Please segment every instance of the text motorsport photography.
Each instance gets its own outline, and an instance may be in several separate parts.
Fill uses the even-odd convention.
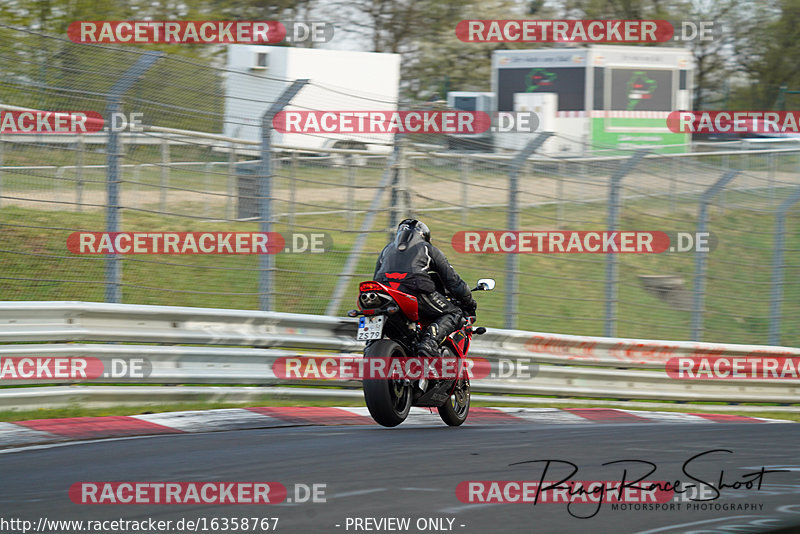
[[[727,475],[723,468],[712,476],[701,474],[699,465],[706,463],[711,458],[719,459],[735,452],[727,449],[712,449],[693,455],[682,463],[681,476],[687,479],[652,480],[652,476],[658,471],[658,464],[647,460],[633,459],[614,460],[600,464],[622,470],[622,477],[614,480],[573,480],[580,467],[571,461],[554,459],[526,460],[509,464],[516,472],[541,468],[541,477],[528,481],[463,481],[457,485],[456,494],[459,500],[466,503],[507,503],[536,505],[541,504],[565,504],[568,514],[579,519],[592,519],[599,513],[605,504],[611,504],[612,511],[760,511],[764,505],[749,502],[762,491],[769,495],[766,479],[779,477],[778,473],[790,473],[788,469],[768,469],[764,466],[740,476]],[[715,502],[726,494],[746,494],[750,499],[744,503]],[[556,480],[547,477],[564,476]]]

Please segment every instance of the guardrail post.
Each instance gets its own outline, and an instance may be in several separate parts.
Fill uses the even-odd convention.
[[[517,231],[519,226],[519,187],[518,178],[520,170],[530,156],[536,152],[554,132],[542,132],[527,143],[515,156],[510,162],[509,183],[508,217],[507,221],[508,231]],[[505,328],[516,329],[518,305],[518,287],[519,283],[517,275],[519,267],[519,258],[517,254],[507,254],[506,263],[506,289]]]
[[[394,178],[395,171],[401,156],[401,143],[396,140],[392,154],[388,161],[371,203],[363,220],[358,234],[340,275],[332,296],[325,311],[325,315],[332,316],[337,313],[349,284],[355,272],[359,258],[373,225],[376,215],[381,212],[382,199],[389,185]],[[396,137],[401,136],[397,133]]]
[[[261,134],[261,159],[258,169],[258,186],[260,226],[260,232],[267,233],[271,231],[272,225],[272,145],[271,138],[273,117],[283,109],[305,85],[309,83],[309,79],[298,79],[293,82],[277,99],[262,117]],[[259,259],[259,309],[263,311],[272,311],[274,306],[273,298],[274,288],[274,268],[275,260],[273,254],[260,254]]]
[[[150,51],[142,54],[133,66],[131,66],[113,86],[107,98],[106,123],[108,130],[107,159],[107,187],[106,232],[120,232],[119,215],[120,208],[119,201],[120,171],[121,144],[119,134],[111,127],[114,114],[121,111],[121,97],[164,53],[154,52]],[[122,268],[119,255],[112,254],[106,255],[105,284],[105,302],[119,303],[121,299],[121,284]]]
[[[703,324],[705,282],[706,252],[698,247],[695,257],[695,265],[694,288],[691,327],[693,341],[700,341],[702,336]],[[706,231],[708,220],[708,207],[712,198],[718,194],[723,188],[739,174],[738,170],[729,170],[702,194],[700,202],[697,231],[698,235]]]
[[[787,199],[782,202],[776,211],[772,274],[769,335],[768,344],[775,346],[780,345],[780,325],[782,316],[783,284],[783,277],[784,263],[783,258],[785,247],[785,222],[786,214],[791,207],[800,200],[800,187],[797,187]]]
[[[645,150],[638,150],[621,164],[617,170],[611,175],[609,183],[608,232],[615,232],[618,226],[619,212],[621,208],[621,197],[620,192],[622,179],[634,168],[649,151]],[[616,328],[617,287],[618,283],[618,254],[608,253],[606,259],[605,302],[605,312],[604,333],[605,337],[614,337]]]

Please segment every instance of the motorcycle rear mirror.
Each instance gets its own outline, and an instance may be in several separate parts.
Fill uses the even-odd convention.
[[[482,279],[479,279],[476,286],[475,290],[481,290],[490,291],[494,289],[496,284],[495,280],[490,278],[486,278]]]

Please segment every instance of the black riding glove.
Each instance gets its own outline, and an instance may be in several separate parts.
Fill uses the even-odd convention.
[[[472,316],[476,315],[477,306],[477,302],[470,295],[461,301],[461,307],[467,315]]]

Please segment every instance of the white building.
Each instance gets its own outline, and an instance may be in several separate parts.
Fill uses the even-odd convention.
[[[690,135],[670,132],[665,120],[671,111],[692,109],[693,59],[690,51],[683,48],[606,45],[593,45],[586,47],[494,51],[492,58],[492,89],[495,96],[495,111],[536,111],[541,121],[540,129],[557,132],[560,137],[547,140],[543,152],[572,153],[581,152],[585,146],[600,150],[607,148],[648,148],[658,151],[684,152],[690,142]],[[496,146],[517,150],[525,144],[529,134],[497,134],[495,140]]]

